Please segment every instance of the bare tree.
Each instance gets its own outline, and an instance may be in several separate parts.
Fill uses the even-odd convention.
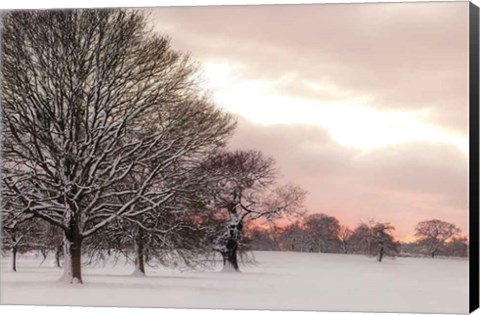
[[[295,251],[304,252],[308,250],[308,239],[305,230],[303,226],[303,222],[297,220],[291,224],[288,225],[282,228],[279,237],[282,250],[291,251]]]
[[[45,221],[40,223],[45,227],[42,229],[44,234],[42,243],[44,244],[43,250],[45,251],[44,256],[44,261],[48,253],[53,253],[54,257],[54,261],[55,267],[61,268],[62,266],[61,260],[64,256],[64,251],[63,247],[64,235],[63,231],[58,226],[52,225]]]
[[[25,246],[29,243],[26,240],[30,231],[33,227],[31,222],[27,221],[15,221],[8,224],[9,219],[2,221],[2,249],[10,251],[12,256],[11,259],[11,270],[15,272],[17,271],[17,254],[19,250],[22,246]]]
[[[315,213],[306,217],[304,222],[305,230],[309,243],[309,250],[313,252],[327,253],[336,252],[339,244],[339,239],[338,237],[340,229],[340,225],[337,219],[334,217],[319,213]]]
[[[7,211],[8,205],[2,209],[2,250],[9,250],[11,254],[11,268],[15,273],[17,270],[17,254],[38,249],[44,256],[44,261],[47,253],[51,248],[52,236],[48,234],[47,225],[30,215],[22,215],[18,216],[14,211]]]
[[[201,167],[204,160],[209,155],[196,154],[177,161],[164,171],[162,179],[154,189],[168,189],[176,193],[153,211],[146,212],[134,217],[121,217],[112,224],[88,245],[92,256],[101,259],[105,258],[102,252],[108,249],[121,254],[134,263],[135,269],[133,275],[145,275],[145,265],[161,264],[165,266],[174,266],[178,269],[180,265],[191,268],[199,267],[205,261],[204,256],[211,252],[210,246],[206,246],[205,235],[205,228],[202,223],[206,218],[205,206],[210,201],[206,199],[206,189],[208,182],[209,174],[205,173]],[[131,189],[142,182],[144,177],[150,174],[139,174],[122,183],[122,189]],[[209,151],[215,151],[219,146],[212,145]],[[122,196],[117,196],[119,202],[124,202]]]
[[[382,262],[384,256],[386,255],[395,256],[398,252],[398,244],[395,242],[391,232],[396,229],[389,223],[371,222],[371,230],[378,247],[377,248],[376,253],[378,262]]]
[[[416,231],[415,236],[419,238],[419,242],[422,242],[425,246],[429,254],[430,254],[433,259],[441,247],[449,240],[453,237],[458,235],[461,231],[461,229],[451,223],[436,219],[420,221],[415,228]]]
[[[389,223],[378,222],[373,219],[369,219],[367,223],[363,223],[359,224],[350,237],[350,243],[352,248],[355,253],[361,253],[370,256],[376,256],[380,263],[385,255],[395,257],[398,253],[399,249],[399,245],[395,240],[392,234],[395,228]]]
[[[165,171],[175,162],[188,155],[193,155],[209,145],[223,143],[234,127],[229,116],[216,109],[207,99],[199,97],[195,82],[195,68],[187,57],[170,48],[169,40],[146,30],[144,17],[136,11],[114,10],[47,10],[43,11],[14,11],[4,14],[2,32],[3,89],[2,124],[3,147],[2,177],[5,194],[16,197],[17,203],[14,208],[23,213],[30,214],[60,228],[64,233],[64,280],[73,283],[82,283],[81,266],[82,242],[119,218],[131,219],[156,210],[175,195],[175,190],[161,185]],[[133,186],[120,184],[132,176],[140,180]]]
[[[203,211],[197,208],[192,209],[190,204],[181,201],[177,198],[173,198],[162,205],[162,209],[138,217],[133,220],[122,218],[110,225],[99,234],[89,246],[91,253],[98,258],[102,259],[106,257],[101,253],[106,250],[116,252],[124,256],[134,264],[134,276],[146,276],[146,265],[154,266],[160,264],[167,267],[184,268],[195,268],[206,267],[210,265],[208,257],[211,253],[211,243],[207,240],[211,227],[204,222],[203,218],[198,216],[196,211]]]
[[[220,253],[223,257],[224,271],[239,271],[238,259],[237,255],[240,248],[243,234],[243,227],[247,221],[265,220],[270,221],[297,210],[301,209],[305,193],[298,187],[291,185],[277,187],[273,186],[275,175],[272,158],[265,158],[259,151],[236,151],[232,152],[223,152],[211,158],[206,167],[207,171],[220,179],[212,188],[213,204],[214,211],[220,211],[220,217],[224,219],[225,227],[215,241],[214,250]]]
[[[350,238],[350,242],[353,253],[358,254],[363,254],[368,255],[372,252],[373,244],[373,237],[370,226],[366,223],[361,223],[354,229]]]

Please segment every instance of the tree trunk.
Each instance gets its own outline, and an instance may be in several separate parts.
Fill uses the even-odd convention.
[[[59,268],[61,268],[60,259],[61,254],[63,246],[62,245],[58,245],[60,246],[57,246],[55,254],[55,266]]]
[[[64,273],[61,279],[66,282],[74,284],[79,284],[83,283],[82,281],[81,266],[81,248],[82,240],[80,234],[73,229],[65,233],[64,246]]]
[[[384,256],[384,252],[385,244],[383,239],[380,239],[379,242],[379,248],[378,261],[381,262],[382,262],[383,256]]]
[[[16,266],[17,254],[17,247],[15,246],[13,246],[11,250],[12,252],[12,271],[16,272],[17,270]]]
[[[145,254],[144,245],[143,232],[139,231],[137,236],[134,241],[135,259],[135,269],[133,275],[138,276],[145,276]]]
[[[226,245],[227,251],[222,253],[223,261],[223,267],[222,271],[225,272],[239,272],[238,259],[237,255],[238,247],[238,243],[235,239],[231,238],[230,238],[227,243]]]
[[[382,261],[384,254],[384,248],[383,246],[381,247],[380,248],[378,259],[379,262],[383,262]]]
[[[348,252],[347,247],[345,242],[342,242],[342,249],[344,254],[347,254]]]
[[[43,258],[42,263],[45,261],[48,255],[47,254],[47,250],[45,248],[41,248],[43,249],[40,249],[40,251],[42,255]]]

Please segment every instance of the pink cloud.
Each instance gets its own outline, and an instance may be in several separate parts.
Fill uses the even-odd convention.
[[[423,3],[316,5],[166,8],[148,10],[155,29],[172,37],[173,46],[190,53],[200,61],[221,61],[241,65],[238,76],[247,79],[271,81],[288,75],[292,79],[277,87],[276,92],[321,101],[341,100],[345,95],[370,96],[369,105],[382,110],[429,110],[431,114],[427,119],[429,123],[467,136],[468,102],[468,2],[446,3]],[[408,143],[376,150],[359,158],[357,150],[341,146],[330,138],[327,131],[318,127],[298,125],[288,126],[282,125],[260,126],[241,119],[238,130],[231,143],[232,148],[258,149],[275,158],[285,180],[296,182],[310,192],[306,203],[312,211],[333,214],[346,224],[354,225],[371,217],[391,222],[397,227],[396,235],[401,238],[411,236],[416,223],[427,218],[438,218],[455,222],[468,234],[467,214],[468,210],[467,195],[468,159],[453,146],[423,143]],[[305,82],[334,85],[336,90],[313,90]]]

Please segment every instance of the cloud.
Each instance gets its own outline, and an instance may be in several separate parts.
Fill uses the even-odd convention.
[[[313,211],[334,214],[346,224],[354,225],[371,217],[392,222],[397,228],[397,236],[403,238],[411,236],[416,223],[427,218],[437,218],[454,222],[467,232],[468,205],[467,200],[468,160],[466,154],[460,150],[468,140],[468,3],[462,2],[428,3],[348,4],[268,6],[174,7],[147,10],[155,30],[171,36],[173,45],[183,51],[188,51],[203,64],[209,85],[218,101],[228,110],[243,115],[248,111],[253,114],[249,120],[240,117],[239,127],[231,142],[233,148],[258,149],[275,158],[285,181],[293,181],[309,191],[307,206]],[[318,111],[321,106],[339,114],[336,121],[302,124],[324,118]],[[366,152],[342,140],[342,133],[365,147],[372,147]],[[280,124],[273,116],[284,111],[291,124]],[[378,137],[388,138],[380,145],[372,145]],[[430,141],[434,135],[446,141]],[[310,111],[307,107],[324,104]],[[397,135],[407,141],[395,141]],[[389,121],[389,113],[396,117]]]
[[[163,8],[152,10],[151,17],[157,30],[171,34],[175,45],[181,49],[189,51],[202,61],[212,60],[234,62],[243,66],[240,76],[246,79],[263,80],[269,81],[288,76],[302,79],[281,87],[283,93],[291,93],[321,101],[342,97],[343,92],[338,95],[307,88],[306,81],[321,86],[326,83],[337,86],[337,91],[349,91],[350,95],[371,97],[371,105],[389,109],[428,109],[432,111],[431,120],[453,130],[467,134],[468,92],[468,3],[398,3],[394,4],[350,4],[271,6],[235,6],[213,7]]]
[[[319,127],[278,125],[263,126],[250,123],[240,117],[238,129],[229,146],[236,149],[256,149],[275,159],[283,181],[289,181],[299,184],[308,191],[307,206],[311,211],[328,213],[338,216],[341,221],[352,226],[371,217],[390,222],[397,227],[397,236],[402,238],[411,236],[416,223],[427,218],[438,218],[457,223],[466,233],[468,230],[467,214],[468,208],[467,190],[468,180],[468,166],[467,159],[461,152],[450,146],[422,143],[412,143],[376,150],[358,158],[358,150],[343,147],[331,139],[326,130]]]

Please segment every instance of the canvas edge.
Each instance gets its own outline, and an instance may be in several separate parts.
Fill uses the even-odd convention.
[[[469,279],[469,312],[472,313],[479,308],[480,278],[479,274],[480,266],[480,255],[479,248],[480,233],[479,173],[479,123],[480,117],[479,90],[480,84],[479,75],[480,71],[479,66],[479,42],[480,38],[479,19],[480,8],[469,0],[469,110]],[[398,1],[357,3],[355,4],[376,3],[409,3],[413,1],[404,2],[400,0]],[[2,73],[0,70],[0,108],[2,104]],[[0,9],[0,24],[1,26],[3,13],[17,9]],[[38,306],[57,307],[62,305],[22,305],[25,306]],[[321,4],[353,4],[346,1],[341,3],[318,3]],[[43,8],[43,10],[53,9],[54,10],[62,10],[59,8]],[[439,1],[431,1],[435,3],[450,2],[441,0]],[[344,311],[319,311],[322,312],[346,312]],[[239,310],[237,309],[213,309],[216,310]],[[70,307],[80,307],[83,305],[70,305]],[[3,304],[0,299],[0,306],[10,305],[8,304]],[[1,44],[2,34],[0,30],[0,42]],[[85,9],[81,7],[79,8],[68,8],[71,9]],[[2,61],[0,57],[0,68],[1,70]],[[21,10],[36,10],[34,9],[19,9]],[[361,313],[365,311],[353,311]],[[104,308],[111,308],[111,306],[103,307]],[[189,308],[195,310],[200,308]],[[158,309],[165,309],[163,306]],[[0,44],[0,54],[2,48]],[[134,6],[130,8],[138,8]],[[0,227],[2,222],[0,219]],[[93,306],[97,308],[101,306]]]
[[[470,58],[469,63],[469,128],[470,135],[469,166],[470,177],[469,184],[469,201],[470,215],[469,224],[470,234],[469,273],[470,277],[469,304],[469,311],[472,312],[479,308],[479,271],[480,267],[479,260],[479,237],[480,239],[479,228],[480,223],[479,216],[479,8],[470,1],[469,8],[469,54]]]

